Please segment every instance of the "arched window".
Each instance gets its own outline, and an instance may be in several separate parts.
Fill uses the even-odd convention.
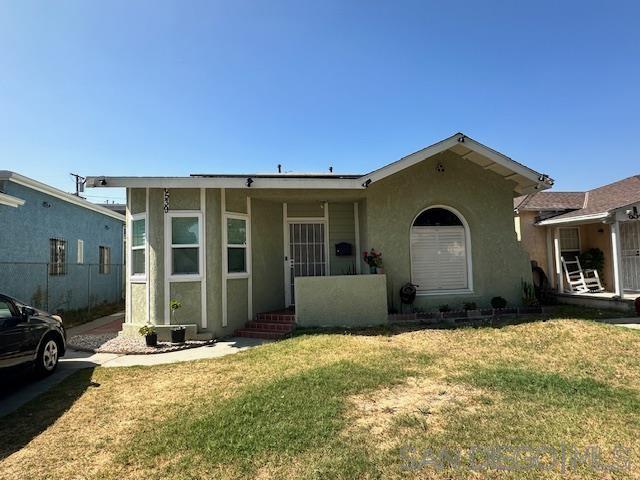
[[[448,207],[435,206],[422,211],[415,219],[412,225],[410,234],[412,283],[416,284],[418,292],[435,293],[471,290],[471,261],[469,251],[469,230],[465,219],[456,211]]]

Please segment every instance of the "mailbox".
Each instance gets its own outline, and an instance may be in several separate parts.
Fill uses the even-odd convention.
[[[345,242],[335,243],[335,254],[337,257],[344,256],[351,256],[352,254],[352,245],[349,243]]]

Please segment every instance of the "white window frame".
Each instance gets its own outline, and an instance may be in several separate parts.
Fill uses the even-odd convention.
[[[251,275],[251,265],[249,254],[251,247],[250,215],[238,213],[225,213],[224,217],[223,228],[224,243],[223,247],[225,253],[224,257],[225,261],[224,270],[226,278],[249,278]],[[228,243],[228,219],[236,219],[245,221],[246,229],[246,240],[245,244],[232,244]],[[228,267],[228,248],[245,248],[245,272],[229,272]]]
[[[165,254],[168,281],[173,282],[178,282],[201,281],[203,277],[204,260],[203,257],[203,218],[201,211],[188,211],[171,211],[165,214]],[[173,218],[198,218],[198,244],[172,244],[172,224]],[[198,248],[198,273],[192,274],[173,274],[173,251],[178,248]]]
[[[84,241],[81,239],[77,239],[77,264],[82,265],[80,264],[84,264]]]
[[[430,209],[441,208],[449,211],[453,213],[459,218],[463,225],[465,237],[465,248],[467,267],[467,288],[459,289],[437,290],[420,290],[418,286],[417,296],[428,296],[459,295],[468,295],[474,293],[473,276],[473,269],[472,250],[470,229],[465,217],[455,208],[445,205],[431,205],[421,210],[412,220],[409,229],[409,246],[410,254],[411,280],[413,283],[414,275],[414,265],[413,261],[414,255],[413,249],[411,245],[411,235],[412,229],[417,218],[424,212]]]
[[[148,256],[146,250],[148,247],[148,228],[147,213],[143,212],[131,215],[129,224],[128,226],[130,234],[130,244],[129,246],[131,263],[130,268],[131,275],[130,279],[132,283],[141,283],[146,282],[147,278],[149,265],[148,264]],[[143,245],[139,246],[133,246],[133,221],[144,220],[145,230],[145,237]],[[144,250],[145,266],[145,270],[144,274],[134,273],[133,270],[133,250]]]

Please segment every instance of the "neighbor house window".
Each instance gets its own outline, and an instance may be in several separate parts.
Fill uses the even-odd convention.
[[[580,253],[580,236],[579,227],[566,227],[559,229],[560,237],[560,244],[561,256],[566,260],[574,260]]]
[[[79,239],[77,241],[77,264],[83,264],[84,262],[84,244],[83,240]]]
[[[200,265],[201,259],[201,216],[198,214],[174,213],[169,216],[170,221],[171,255],[171,276],[196,276],[200,275],[201,269]]]
[[[227,274],[244,274],[248,273],[247,266],[247,219],[239,216],[227,216],[226,221],[227,242],[226,246],[227,250]]]
[[[131,227],[131,274],[134,279],[144,279],[146,275],[146,245],[147,241],[146,232],[146,214],[137,214],[132,216]]]
[[[67,242],[62,239],[51,238],[50,241],[50,251],[49,274],[54,276],[66,274],[66,248]]]
[[[417,287],[418,292],[429,293],[465,292],[471,289],[471,273],[468,240],[469,233],[461,217],[453,211],[446,208],[434,207],[424,211],[417,216],[412,225],[410,236],[412,281]]]
[[[111,262],[111,251],[110,247],[103,246],[99,246],[99,274],[110,274]]]

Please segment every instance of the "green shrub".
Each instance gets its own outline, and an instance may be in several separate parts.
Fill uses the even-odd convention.
[[[507,303],[506,299],[500,296],[496,296],[491,299],[491,304],[494,309],[502,309],[506,307]]]

